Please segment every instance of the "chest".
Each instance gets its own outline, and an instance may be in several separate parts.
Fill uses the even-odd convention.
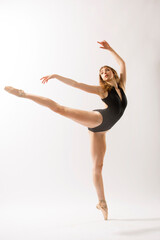
[[[114,88],[115,93],[119,96],[119,97],[122,102],[122,94],[120,89],[119,88],[117,89]],[[109,95],[108,91],[103,92],[105,91],[103,89],[101,92],[101,96],[100,96],[102,99],[108,97],[108,93]]]

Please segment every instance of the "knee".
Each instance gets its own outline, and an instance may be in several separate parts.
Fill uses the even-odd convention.
[[[62,115],[64,115],[65,109],[65,107],[59,104],[57,104],[56,107],[56,112]]]
[[[94,174],[101,174],[103,166],[103,161],[99,161],[93,164],[93,169],[92,169]]]
[[[48,107],[52,110],[57,113],[61,113],[65,110],[63,110],[63,106],[62,106],[59,104],[51,100],[49,100],[48,103]]]

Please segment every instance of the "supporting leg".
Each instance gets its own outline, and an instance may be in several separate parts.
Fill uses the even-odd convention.
[[[99,201],[101,200],[105,200],[104,188],[102,174],[102,167],[93,167],[93,173],[92,177],[93,175],[93,180],[94,186],[95,186]]]
[[[102,170],[104,158],[105,153],[106,149],[105,133],[102,132],[98,133],[98,132],[96,133],[89,131],[90,135],[91,145],[91,153],[93,161],[93,182],[96,189],[97,194],[99,201],[99,202],[96,206],[98,209],[102,211],[105,220],[109,219],[108,218],[108,209],[107,204],[105,198],[103,182],[102,174]]]

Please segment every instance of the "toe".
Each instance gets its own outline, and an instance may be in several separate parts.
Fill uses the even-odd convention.
[[[10,86],[7,86],[3,89],[8,90],[12,89],[11,88]]]

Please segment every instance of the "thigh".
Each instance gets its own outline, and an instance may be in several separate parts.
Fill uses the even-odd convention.
[[[93,164],[98,165],[102,165],[103,163],[104,156],[106,151],[106,132],[108,131],[104,132],[93,132],[89,131],[90,139],[90,146],[91,154],[93,162]]]
[[[103,120],[101,113],[93,111],[89,111],[77,109],[72,108],[65,106],[59,105],[59,110],[57,112],[62,115],[75,121],[84,126],[88,127],[93,128],[101,124]]]

